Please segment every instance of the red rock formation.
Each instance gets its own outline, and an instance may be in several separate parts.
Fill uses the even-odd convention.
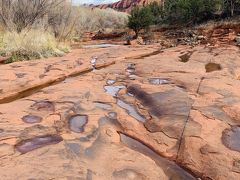
[[[137,6],[144,6],[150,3],[155,1],[160,2],[163,0],[121,0],[119,1],[114,3],[108,4],[103,4],[95,6],[98,7],[102,9],[111,8],[121,11],[128,12],[134,7]]]

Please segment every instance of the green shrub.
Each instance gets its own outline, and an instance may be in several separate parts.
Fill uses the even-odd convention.
[[[163,7],[162,5],[155,1],[155,2],[150,3],[149,6],[150,9],[152,13],[154,18],[153,23],[155,24],[159,24],[161,21],[164,15]]]
[[[129,18],[128,26],[129,28],[134,30],[136,39],[138,37],[139,33],[142,29],[147,29],[151,25],[154,23],[154,17],[149,6],[147,6],[142,8],[136,7],[131,11]]]
[[[215,10],[216,3],[215,0],[167,0],[165,3],[164,10],[165,18],[164,16],[165,21],[170,22],[170,24],[177,23],[194,24],[205,21],[212,18],[210,17],[212,17]]]

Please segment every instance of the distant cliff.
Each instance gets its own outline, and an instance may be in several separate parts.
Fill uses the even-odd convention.
[[[138,6],[144,6],[152,2],[157,1],[157,2],[161,2],[164,0],[121,0],[119,1],[114,3],[106,4],[105,4],[98,5],[94,6],[102,9],[110,8],[120,11],[126,12],[130,12],[133,7]]]

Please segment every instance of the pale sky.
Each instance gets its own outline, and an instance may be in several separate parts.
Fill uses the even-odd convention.
[[[73,0],[73,3],[76,4],[99,4],[110,3],[120,1],[118,0]]]

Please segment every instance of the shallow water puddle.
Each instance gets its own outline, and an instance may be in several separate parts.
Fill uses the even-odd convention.
[[[130,137],[120,133],[121,142],[131,149],[139,152],[149,157],[159,166],[160,166],[169,178],[169,179],[174,180],[192,180],[197,179],[194,177],[190,174],[175,163],[164,158],[160,156],[153,150],[148,147],[141,142],[134,139]]]
[[[207,72],[220,71],[222,69],[221,65],[216,63],[209,63],[205,65],[206,72],[209,73]]]
[[[104,86],[105,92],[114,97],[116,97],[118,93],[121,89],[125,89],[127,87],[123,86]]]
[[[56,144],[62,141],[64,139],[61,136],[57,135],[43,135],[45,136],[40,136],[32,138],[33,139],[24,140],[20,142],[15,146],[18,151],[24,154],[25,153],[29,152],[36,149],[49,145]]]
[[[222,141],[225,146],[232,150],[240,152],[240,127],[238,126],[234,126],[230,129],[227,129],[223,131],[222,137]]]
[[[122,108],[126,110],[129,115],[141,122],[145,122],[146,120],[143,116],[138,113],[136,109],[132,106],[123,101],[118,99],[117,101],[117,105]]]
[[[41,111],[55,111],[55,107],[53,103],[54,102],[46,101],[40,101],[35,103],[30,107],[34,110]]]
[[[127,74],[129,75],[133,75],[135,73],[135,69],[126,69]]]
[[[106,83],[108,85],[112,85],[117,81],[110,79],[108,79]]]
[[[85,125],[88,123],[88,116],[86,115],[75,115],[70,118],[68,124],[69,122],[69,129],[74,132],[77,133],[82,133],[84,130]]]
[[[136,64],[134,63],[128,63],[127,66],[127,70],[132,70],[134,72],[136,68]]]
[[[42,117],[37,116],[33,115],[27,115],[22,117],[23,122],[32,124],[36,123],[40,123],[42,121]]]
[[[109,118],[112,119],[116,119],[117,117],[117,113],[115,112],[109,112],[108,115]]]
[[[106,110],[111,110],[112,106],[113,105],[107,104],[109,103],[99,102],[94,102],[95,106],[95,107]]]
[[[130,80],[135,80],[135,75],[136,77],[135,73],[136,69],[136,64],[132,63],[128,63],[130,64],[127,64],[126,74]]]
[[[83,48],[102,48],[113,47],[118,46],[118,45],[107,43],[103,43],[99,44],[87,45],[83,46]]]
[[[151,78],[147,80],[150,82],[148,83],[155,85],[159,85],[168,84],[171,82],[169,80],[160,78]]]

